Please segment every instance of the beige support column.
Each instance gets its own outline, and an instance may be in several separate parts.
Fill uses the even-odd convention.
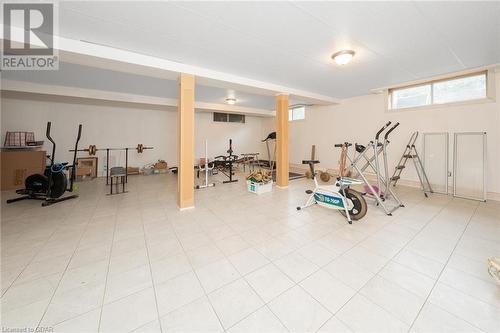
[[[280,187],[287,187],[289,180],[289,162],[288,125],[288,95],[277,95],[276,98],[276,170],[276,185]]]
[[[193,75],[185,74],[180,74],[178,81],[179,88],[178,95],[178,109],[177,122],[178,144],[178,181],[177,202],[180,210],[194,207],[194,117],[194,89],[195,79]]]

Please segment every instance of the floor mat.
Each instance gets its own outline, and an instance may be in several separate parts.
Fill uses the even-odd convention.
[[[305,178],[305,175],[300,173],[290,172],[289,173],[289,180],[294,180],[298,179]],[[277,172],[273,171],[273,181],[276,181],[276,173]]]

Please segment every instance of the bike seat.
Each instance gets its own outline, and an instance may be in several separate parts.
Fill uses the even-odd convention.
[[[317,164],[321,162],[318,160],[304,160],[303,159],[302,164]]]
[[[305,193],[307,194],[311,194],[314,192],[311,190],[306,190]]]
[[[363,145],[359,144],[355,144],[355,148],[358,153],[361,153],[367,148]]]

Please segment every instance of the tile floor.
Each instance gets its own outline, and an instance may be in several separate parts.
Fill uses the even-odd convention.
[[[500,254],[500,204],[495,202],[481,203],[436,195],[427,199],[416,189],[400,188],[399,192],[406,205],[389,218],[371,204],[366,218],[349,226],[338,212],[315,207],[299,212],[294,208],[306,199],[305,189],[312,184],[306,180],[293,181],[288,189],[275,189],[270,193],[259,196],[246,192],[242,181],[196,191],[196,209],[180,212],[175,205],[176,179],[174,175],[130,177],[128,194],[109,197],[102,180],[79,184],[81,198],[45,208],[33,200],[4,205],[11,192],[3,192],[1,211],[2,220],[1,249],[2,328],[52,328],[57,332],[422,332],[500,332],[500,289],[486,273],[486,257]]]

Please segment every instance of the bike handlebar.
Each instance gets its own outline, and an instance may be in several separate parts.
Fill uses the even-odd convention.
[[[376,134],[376,135],[375,139],[378,140],[380,135],[391,123],[391,121],[387,122]]]
[[[387,140],[390,133],[399,126],[400,123],[398,121],[394,126],[387,131],[384,137],[384,140]]]

